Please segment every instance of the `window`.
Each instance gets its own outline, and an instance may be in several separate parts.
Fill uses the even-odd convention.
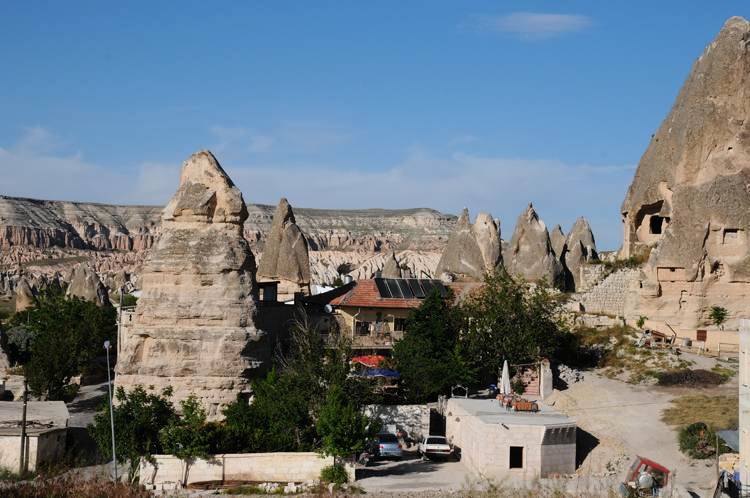
[[[402,318],[395,318],[394,321],[394,325],[393,327],[394,331],[398,331],[401,332],[405,331],[405,327],[406,319]]]
[[[355,330],[356,334],[361,336],[365,336],[370,334],[370,322],[362,321],[358,321],[356,322],[355,323]]]
[[[523,447],[511,446],[510,448],[509,469],[523,469]]]
[[[649,230],[651,234],[662,234],[664,229],[671,219],[655,215],[652,215],[649,220]]]

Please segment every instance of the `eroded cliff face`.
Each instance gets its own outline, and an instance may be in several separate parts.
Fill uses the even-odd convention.
[[[116,385],[129,389],[136,385],[154,386],[159,390],[168,386],[173,388],[176,403],[195,393],[213,419],[220,417],[222,408],[236,399],[238,393],[246,389],[251,371],[258,366],[257,343],[263,334],[255,328],[255,260],[248,243],[243,237],[243,224],[247,217],[247,209],[241,194],[210,152],[202,151],[195,154],[183,164],[178,191],[164,209],[160,233],[145,262],[141,274],[141,291],[132,324],[123,328],[116,373]]]
[[[669,114],[655,134],[642,158],[622,206],[624,229],[624,242],[621,257],[649,255],[641,276],[629,299],[628,312],[633,316],[640,314],[685,328],[706,326],[708,309],[715,304],[730,309],[732,326],[738,313],[745,311],[750,287],[750,168],[750,23],[737,17],[729,20],[694,65]]]
[[[20,267],[27,273],[35,275],[59,271],[66,274],[78,263],[85,261],[107,282],[123,269],[133,275],[132,281],[137,288],[140,267],[161,229],[161,206],[125,206],[57,201],[46,201],[0,196],[0,273],[11,288],[18,277],[16,269]],[[417,251],[426,257],[413,268],[419,274],[434,273],[435,264],[425,268],[424,262],[432,261],[432,255],[439,255],[453,229],[456,217],[428,209],[380,210],[328,210],[296,208],[294,221],[306,238],[311,260],[310,279],[312,284],[331,284],[339,275],[336,266],[348,265],[351,270],[373,257],[388,251],[411,252]],[[256,255],[262,254],[271,228],[275,206],[249,205],[243,233]]]

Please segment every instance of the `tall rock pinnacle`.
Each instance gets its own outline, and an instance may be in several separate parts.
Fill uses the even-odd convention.
[[[141,279],[142,294],[138,301],[133,322],[123,328],[115,383],[127,389],[138,384],[158,388],[172,386],[176,403],[195,393],[213,419],[220,417],[222,407],[234,401],[238,393],[247,387],[249,373],[257,366],[254,343],[263,335],[254,326],[255,301],[254,258],[242,233],[247,210],[241,194],[210,152],[201,150],[183,163],[178,190],[163,211],[161,232],[143,267]]]
[[[439,261],[435,274],[438,278],[444,274],[448,274],[460,280],[481,281],[487,272],[492,272],[501,264],[502,260],[499,228],[492,216],[486,213],[479,213],[473,226],[470,222],[468,209],[464,209],[456,224],[455,231],[450,237]]]
[[[736,326],[737,313],[745,311],[750,292],[750,199],[748,187],[750,183],[750,23],[743,18],[733,17],[727,21],[717,36],[697,59],[670,112],[654,135],[640,162],[621,209],[624,226],[624,240],[621,257],[633,256],[649,260],[641,276],[636,299],[625,313],[634,316],[640,314],[678,327],[693,328],[707,325],[710,305],[721,305],[730,311],[730,321],[726,327]]]
[[[536,281],[545,280],[550,285],[560,287],[564,285],[564,269],[554,252],[546,226],[539,218],[531,203],[527,208],[518,218],[508,250],[508,254],[504,254],[504,262],[507,272],[514,276],[520,276],[529,281]]]
[[[274,214],[271,230],[268,235],[260,261],[257,274],[259,280],[263,281],[274,280],[280,281],[278,293],[280,299],[292,299],[296,291],[309,294],[310,276],[310,266],[307,240],[296,222],[292,208],[286,198],[282,198],[279,203]]]

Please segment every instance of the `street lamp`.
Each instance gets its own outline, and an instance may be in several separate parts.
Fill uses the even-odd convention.
[[[106,351],[108,384],[109,402],[112,448],[112,460],[114,480],[116,483],[118,479],[117,472],[115,444],[115,434],[113,414],[113,404],[110,369],[109,354],[111,345],[109,340],[104,342],[104,348]]]

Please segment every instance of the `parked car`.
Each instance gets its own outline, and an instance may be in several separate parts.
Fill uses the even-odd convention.
[[[372,443],[372,452],[376,458],[393,458],[398,459],[402,458],[403,454],[402,448],[396,435],[389,433],[382,433],[377,435]]]
[[[449,458],[454,456],[454,449],[444,436],[428,435],[419,443],[418,451],[423,458],[433,459],[434,458]]]

